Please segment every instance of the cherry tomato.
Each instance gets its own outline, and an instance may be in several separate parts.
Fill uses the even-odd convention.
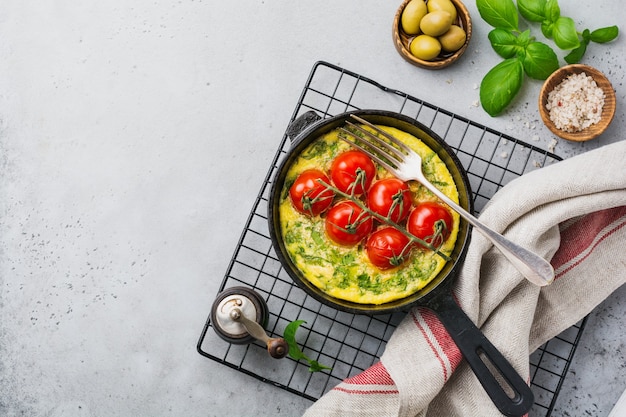
[[[396,178],[385,178],[374,183],[368,192],[367,199],[368,207],[374,212],[380,215],[388,218],[397,224],[407,218],[412,204],[408,185],[404,182]]]
[[[438,248],[443,244],[450,235],[453,225],[453,218],[448,208],[436,202],[424,202],[416,206],[411,212],[407,221],[407,229],[409,233],[422,240],[432,245],[433,247]],[[418,246],[426,248],[423,244]]]
[[[358,150],[351,150],[338,155],[333,161],[330,170],[330,176],[335,186],[340,190],[345,193],[353,195],[362,195],[370,186],[376,174],[376,167],[370,157]]]
[[[327,184],[331,184],[328,176],[321,171],[316,169],[310,169],[304,171],[299,175],[291,186],[289,192],[293,206],[300,212],[312,216],[316,216],[328,209],[332,203],[334,196],[334,192],[321,183],[320,180]]]
[[[328,237],[334,242],[340,245],[347,246],[352,246],[357,244],[363,240],[372,230],[373,226],[373,220],[370,214],[368,213],[351,200],[345,200],[339,202],[329,209],[326,215],[325,228]]]
[[[410,252],[410,239],[402,232],[394,227],[385,227],[377,230],[369,236],[366,245],[366,249],[368,257],[371,263],[380,269],[384,270],[400,266],[408,259]]]

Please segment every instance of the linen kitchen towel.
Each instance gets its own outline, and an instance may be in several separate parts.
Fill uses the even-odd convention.
[[[623,252],[626,234],[626,141],[621,141],[554,164],[515,179],[498,191],[481,213],[480,219],[513,241],[550,260],[555,270],[555,280],[550,286],[538,287],[525,280],[488,240],[475,230],[462,268],[453,288],[454,297],[469,317],[504,355],[523,378],[529,382],[529,355],[545,342],[577,322],[626,281],[626,257]],[[305,413],[305,417],[328,416],[438,416],[501,416],[435,314],[425,308],[413,308],[393,333],[379,362],[362,373],[342,382],[313,404]]]

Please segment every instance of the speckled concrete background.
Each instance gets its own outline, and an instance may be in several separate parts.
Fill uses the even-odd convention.
[[[318,60],[330,61],[567,158],[620,139],[625,131],[624,40],[591,48],[584,61],[607,73],[616,88],[618,112],[606,135],[583,145],[555,139],[540,122],[536,106],[540,82],[528,81],[514,104],[504,115],[492,119],[477,105],[479,84],[484,74],[499,60],[487,42],[488,27],[480,19],[473,2],[466,2],[474,19],[474,37],[465,57],[456,66],[435,73],[412,67],[398,56],[391,42],[391,21],[400,2],[319,0],[222,2],[199,0],[168,2],[153,0],[124,1],[42,2],[5,0],[0,15],[0,416],[136,416],[299,415],[310,403],[210,361],[195,352],[196,341],[249,211],[313,63]],[[623,328],[626,293],[623,288],[593,313],[558,403],[556,416],[606,415],[626,386]],[[623,6],[618,0],[595,3],[562,2],[562,11],[591,29],[620,22]]]

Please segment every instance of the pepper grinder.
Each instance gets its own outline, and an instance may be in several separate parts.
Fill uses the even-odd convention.
[[[282,338],[270,338],[266,333],[264,328],[269,317],[269,312],[266,302],[256,291],[246,287],[231,287],[218,294],[211,308],[211,320],[214,329],[218,336],[229,343],[238,344],[248,344],[256,340],[265,343],[270,356],[277,359],[285,357],[289,351],[288,343]]]

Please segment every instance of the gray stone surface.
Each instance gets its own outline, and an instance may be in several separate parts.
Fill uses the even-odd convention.
[[[486,71],[499,61],[487,41],[488,26],[480,20],[474,2],[466,2],[474,20],[474,36],[465,57],[453,67],[434,72],[412,67],[397,54],[391,41],[391,21],[400,2],[323,0],[219,2],[207,1],[69,1],[39,2],[8,0],[0,12],[0,416],[145,416],[300,415],[309,402],[201,357],[194,347],[251,207],[313,63],[320,59],[335,63],[567,158],[621,139],[626,127],[624,108],[624,39],[590,48],[585,61],[608,74],[617,92],[617,116],[606,134],[591,143],[577,144],[555,139],[540,122],[536,102],[541,82],[528,80],[512,107],[499,118],[491,118],[477,105],[478,86]],[[624,288],[594,311],[558,403],[556,415],[606,415],[624,389]],[[599,3],[562,3],[562,12],[591,29],[619,22],[623,6],[616,0]]]

